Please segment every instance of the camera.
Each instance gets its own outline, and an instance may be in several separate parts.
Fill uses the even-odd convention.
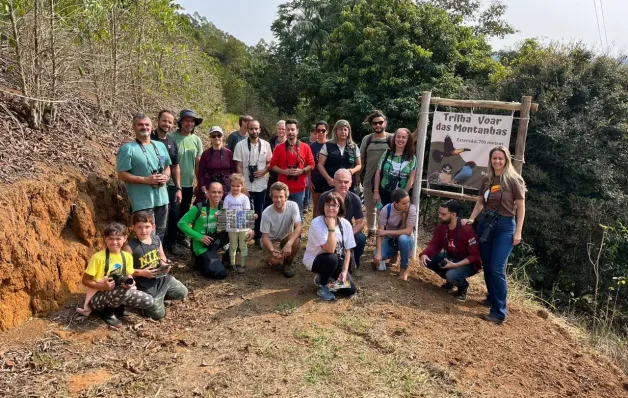
[[[250,165],[248,166],[249,178],[249,182],[253,183],[255,179],[254,173],[258,171],[258,166],[256,165]]]
[[[487,211],[484,216],[484,228],[478,240],[482,243],[486,243],[491,237],[492,233],[498,222],[500,217],[498,210],[494,210],[490,211]]]
[[[298,180],[298,176],[288,175],[287,178],[287,180]],[[297,165],[293,165],[293,166],[288,165],[288,170],[295,170],[299,167]]]
[[[383,188],[388,192],[393,192],[397,187],[400,181],[401,180],[399,176],[394,176],[396,175],[389,174],[388,176],[388,180],[386,186]]]
[[[133,285],[134,281],[134,279],[125,275],[117,274],[113,274],[109,276],[114,282],[116,287],[121,285],[124,284],[128,286],[129,286]]]

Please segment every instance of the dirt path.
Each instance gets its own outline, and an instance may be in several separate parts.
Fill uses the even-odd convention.
[[[313,276],[302,267],[291,281],[260,265],[258,249],[251,247],[252,258],[247,274],[231,276],[224,282],[206,281],[188,268],[174,271],[192,290],[188,301],[171,305],[165,320],[155,323],[132,314],[126,317],[123,330],[108,329],[97,319],[82,320],[72,315],[79,297],[48,319],[37,319],[0,336],[0,396],[13,397],[40,396],[231,397],[403,397],[628,397],[628,377],[606,359],[592,353],[543,312],[521,303],[511,303],[508,323],[498,327],[478,319],[486,310],[478,304],[483,295],[481,276],[473,278],[470,300],[461,304],[439,288],[440,281],[414,264],[409,283],[398,281],[393,272],[377,274],[368,267],[357,272],[358,295],[329,304],[315,298]]]

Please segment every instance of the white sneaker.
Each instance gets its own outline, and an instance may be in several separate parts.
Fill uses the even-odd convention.
[[[377,271],[386,271],[387,269],[386,264],[384,260],[381,260],[379,266],[377,267]]]

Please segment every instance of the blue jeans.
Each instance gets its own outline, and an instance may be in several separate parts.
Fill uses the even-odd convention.
[[[442,252],[432,258],[431,261],[427,262],[427,268],[432,270],[452,285],[462,290],[467,289],[469,285],[466,279],[478,273],[477,272],[472,264],[471,264],[453,269],[449,269],[445,270],[438,265],[441,261],[448,257],[453,263],[461,260],[450,258],[446,252]]]
[[[259,192],[249,192],[251,204],[251,208],[254,209],[256,216],[257,214],[257,218],[255,221],[255,226],[254,233],[255,231],[254,239],[257,240],[261,239],[262,234],[261,233],[260,226],[262,214],[265,207],[266,190]]]
[[[356,245],[354,249],[353,248],[355,262],[356,264],[356,268],[360,268],[360,258],[364,251],[366,244],[367,237],[361,232],[356,233],[354,237]]]
[[[303,222],[303,206],[304,194],[305,190],[300,192],[292,193],[288,196],[288,200],[296,202],[298,206],[301,218],[301,222]]]
[[[408,269],[408,264],[409,256],[414,246],[415,242],[412,236],[406,235],[402,235],[398,237],[398,246],[401,258],[400,267],[402,269]],[[393,246],[391,242],[391,237],[385,237],[382,242],[382,260],[386,260],[394,256],[398,252]],[[374,255],[377,254],[375,250]]]
[[[479,242],[481,256],[483,264],[485,280],[488,292],[487,300],[491,303],[491,307],[490,314],[503,321],[506,317],[506,307],[507,291],[506,272],[507,260],[513,248],[513,239],[516,227],[514,217],[500,217],[500,218],[491,235],[486,243]],[[484,220],[481,220],[478,226],[478,236],[481,236],[484,228]]]

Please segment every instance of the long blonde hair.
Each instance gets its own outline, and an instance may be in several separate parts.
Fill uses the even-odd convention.
[[[346,145],[348,147],[353,147],[356,145],[352,139],[352,131],[350,123],[347,120],[341,119],[335,123],[333,128],[331,138],[328,142],[336,143],[337,145],[337,130],[341,127],[348,127],[349,132],[348,133]]]
[[[504,169],[500,177],[500,183],[504,188],[506,190],[511,190],[510,188],[514,185],[520,187],[522,191],[526,191],[525,182],[521,175],[517,172],[512,164],[510,151],[505,147],[500,145],[492,149],[489,154],[488,171],[488,178],[490,183],[495,175],[491,160],[494,152],[499,151],[503,153],[505,158],[505,164]]]

